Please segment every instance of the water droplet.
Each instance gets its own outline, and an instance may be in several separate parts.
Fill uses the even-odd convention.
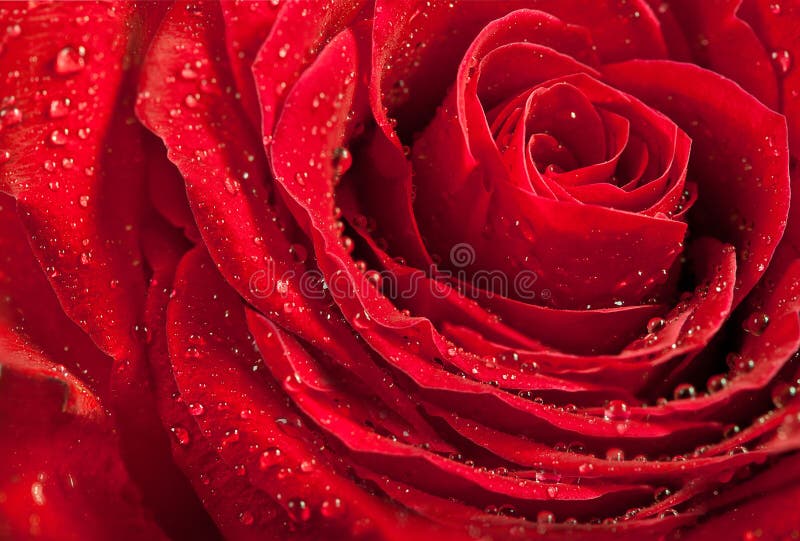
[[[16,107],[9,107],[0,111],[0,120],[5,127],[11,126],[19,123],[22,121],[23,117],[21,110]]]
[[[611,400],[604,410],[604,417],[609,420],[616,421],[628,420],[631,415],[627,404],[620,400]]]
[[[673,396],[675,400],[692,399],[696,397],[696,391],[693,385],[687,383],[683,383],[676,386],[674,390]]]
[[[555,521],[555,516],[552,512],[544,510],[538,513],[536,517],[537,523],[542,524],[553,524]]]
[[[282,454],[279,448],[275,447],[272,447],[265,450],[261,455],[259,459],[259,467],[262,471],[266,471],[274,467],[277,467],[282,465],[284,461]]]
[[[189,433],[185,428],[178,426],[171,427],[171,431],[180,445],[188,445],[190,442],[190,437]]]
[[[733,424],[726,426],[723,432],[723,438],[729,439],[734,437],[740,433],[741,429],[738,425]]]
[[[49,140],[53,145],[58,146],[64,146],[67,142],[67,138],[66,134],[62,131],[58,130],[55,130],[51,132]]]
[[[189,411],[191,415],[196,416],[201,416],[203,415],[205,410],[204,406],[200,403],[193,403],[189,405]]]
[[[561,480],[562,476],[558,472],[552,471],[537,471],[535,475],[536,482],[547,483],[557,483]]]
[[[673,509],[670,508],[663,511],[659,514],[659,519],[664,519],[670,517],[677,517],[679,514],[677,510]]]
[[[780,408],[784,407],[798,395],[798,390],[795,386],[784,383],[779,383],[771,390],[771,398],[773,403],[776,408]]]
[[[758,312],[751,315],[745,319],[742,325],[745,331],[755,336],[760,336],[767,328],[770,320],[768,315],[762,312]]]
[[[10,160],[11,156],[10,152],[6,150],[2,151],[0,151],[0,164],[6,163]]]
[[[783,49],[785,50],[776,50],[771,53],[771,58],[776,68],[780,73],[784,75],[788,73],[792,66],[792,57],[790,51]]]
[[[755,362],[751,359],[742,357],[740,354],[734,352],[727,354],[726,362],[730,370],[735,374],[751,372],[755,366]]]
[[[324,499],[320,507],[320,512],[323,517],[330,519],[334,519],[342,517],[345,513],[346,510],[343,501],[337,497],[331,497]]]
[[[657,332],[664,328],[666,324],[666,319],[658,317],[657,318],[653,318],[648,321],[647,326],[647,332],[652,334]]]
[[[625,460],[625,454],[623,450],[619,448],[609,448],[606,453],[606,460],[620,462]]]
[[[191,67],[187,66],[182,69],[181,74],[182,79],[191,80],[197,79],[198,75]]]
[[[22,31],[21,26],[18,24],[12,24],[14,25],[9,25],[6,30],[7,35],[10,37],[17,37],[21,35]]]
[[[248,511],[245,511],[240,514],[239,519],[242,524],[248,526],[253,524],[254,522],[254,517],[252,513]]]
[[[710,377],[707,382],[707,389],[709,393],[714,393],[718,392],[722,390],[728,385],[728,381],[724,374],[717,374]]]
[[[232,195],[238,194],[240,188],[240,184],[237,180],[230,178],[226,178],[224,181],[224,186],[226,190]]]
[[[34,482],[31,486],[31,495],[34,503],[40,506],[45,505],[46,501],[44,494],[43,486],[41,482]]]
[[[655,502],[659,502],[664,500],[671,496],[672,492],[669,488],[665,487],[661,487],[655,490],[654,496]]]
[[[199,103],[197,98],[193,95],[189,94],[185,96],[184,102],[188,108],[195,108],[197,107]]]
[[[68,46],[61,49],[57,54],[55,61],[55,72],[61,75],[70,75],[82,71],[85,66],[85,56],[86,52],[83,46],[76,47]]]
[[[311,510],[306,501],[300,498],[293,498],[287,502],[287,511],[291,519],[296,522],[307,522],[311,517]]]
[[[337,175],[340,176],[344,174],[352,165],[352,156],[348,149],[341,147],[337,147],[333,153],[333,165]]]
[[[777,2],[770,2],[769,7],[770,12],[774,15],[780,15],[782,11],[781,3]]]
[[[48,110],[48,114],[50,118],[55,119],[62,118],[66,116],[69,112],[69,108],[70,102],[69,98],[63,99],[65,100],[55,99],[51,101]]]

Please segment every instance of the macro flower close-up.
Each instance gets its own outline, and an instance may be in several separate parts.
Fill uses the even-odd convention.
[[[800,205],[795,187],[800,180],[800,0],[291,0],[103,1],[0,1],[0,539],[219,541],[363,540],[788,541],[800,539]]]

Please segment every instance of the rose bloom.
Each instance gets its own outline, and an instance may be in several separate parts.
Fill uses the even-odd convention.
[[[791,540],[800,538],[800,217],[790,183],[800,172],[800,2],[795,0],[271,0],[211,2],[3,2],[0,12],[0,538],[67,540],[679,540]]]

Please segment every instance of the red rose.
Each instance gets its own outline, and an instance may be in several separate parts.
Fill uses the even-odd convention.
[[[800,231],[789,185],[800,151],[800,2],[756,0],[460,0],[273,0],[264,2],[132,3],[19,2],[0,5],[0,190],[2,308],[0,312],[0,538],[7,539],[682,539],[794,539],[800,537],[800,398]]]

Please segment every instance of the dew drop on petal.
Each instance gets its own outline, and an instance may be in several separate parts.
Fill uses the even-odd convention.
[[[48,110],[48,114],[50,118],[55,119],[62,118],[66,116],[69,112],[70,101],[68,98],[63,100],[55,99],[51,101]]]
[[[617,421],[628,420],[630,417],[630,412],[627,404],[620,400],[611,400],[604,410],[604,417],[609,420]]]
[[[324,518],[333,519],[341,517],[344,515],[346,510],[343,501],[337,497],[330,497],[322,501],[320,508],[320,513]]]
[[[178,426],[171,427],[171,431],[180,445],[187,445],[190,443],[190,439],[189,432],[185,428]]]
[[[49,140],[53,145],[58,146],[62,146],[67,143],[67,139],[66,135],[63,131],[59,130],[53,130],[50,135]]]
[[[352,165],[352,156],[348,149],[341,147],[337,147],[333,153],[333,164],[337,175],[342,176]]]
[[[691,399],[696,397],[696,391],[693,385],[687,383],[683,383],[676,386],[674,390],[673,396],[675,400]]]
[[[661,487],[655,490],[654,496],[655,502],[659,502],[664,500],[671,496],[672,492],[669,488],[665,487]]]
[[[717,374],[710,377],[707,382],[707,389],[709,393],[714,393],[718,392],[722,390],[728,385],[728,381],[724,374]]]
[[[780,74],[784,75],[788,73],[791,69],[793,60],[790,51],[783,49],[785,50],[776,50],[771,53],[771,58],[776,68]]]
[[[196,416],[201,416],[203,415],[205,410],[204,406],[200,403],[193,403],[189,405],[189,411],[191,415]]]
[[[647,326],[647,332],[652,334],[657,332],[664,328],[666,324],[666,319],[658,317],[657,318],[653,318],[648,321]]]
[[[770,320],[768,314],[761,312],[757,312],[749,316],[743,321],[742,326],[745,331],[755,336],[760,336],[767,328]]]
[[[20,109],[16,107],[9,107],[0,111],[0,121],[4,127],[8,127],[19,123],[23,120],[23,115]]]
[[[279,448],[275,447],[272,447],[265,450],[261,455],[259,459],[259,467],[262,471],[266,471],[274,467],[281,466],[285,461]]]
[[[779,383],[771,390],[771,398],[773,403],[776,408],[783,408],[798,395],[798,390],[795,386],[784,383]]]
[[[287,511],[291,519],[296,522],[307,522],[311,517],[311,510],[306,501],[300,498],[293,498],[287,502]]]
[[[181,77],[186,80],[193,80],[197,78],[198,76],[197,72],[194,71],[191,67],[187,66],[182,69],[181,73]]]
[[[555,522],[555,515],[549,511],[543,510],[538,513],[536,517],[537,523],[542,524],[551,524]]]
[[[55,61],[55,72],[61,75],[70,75],[82,71],[85,66],[85,56],[86,52],[84,46],[76,47],[68,46],[61,49],[57,54]]]

